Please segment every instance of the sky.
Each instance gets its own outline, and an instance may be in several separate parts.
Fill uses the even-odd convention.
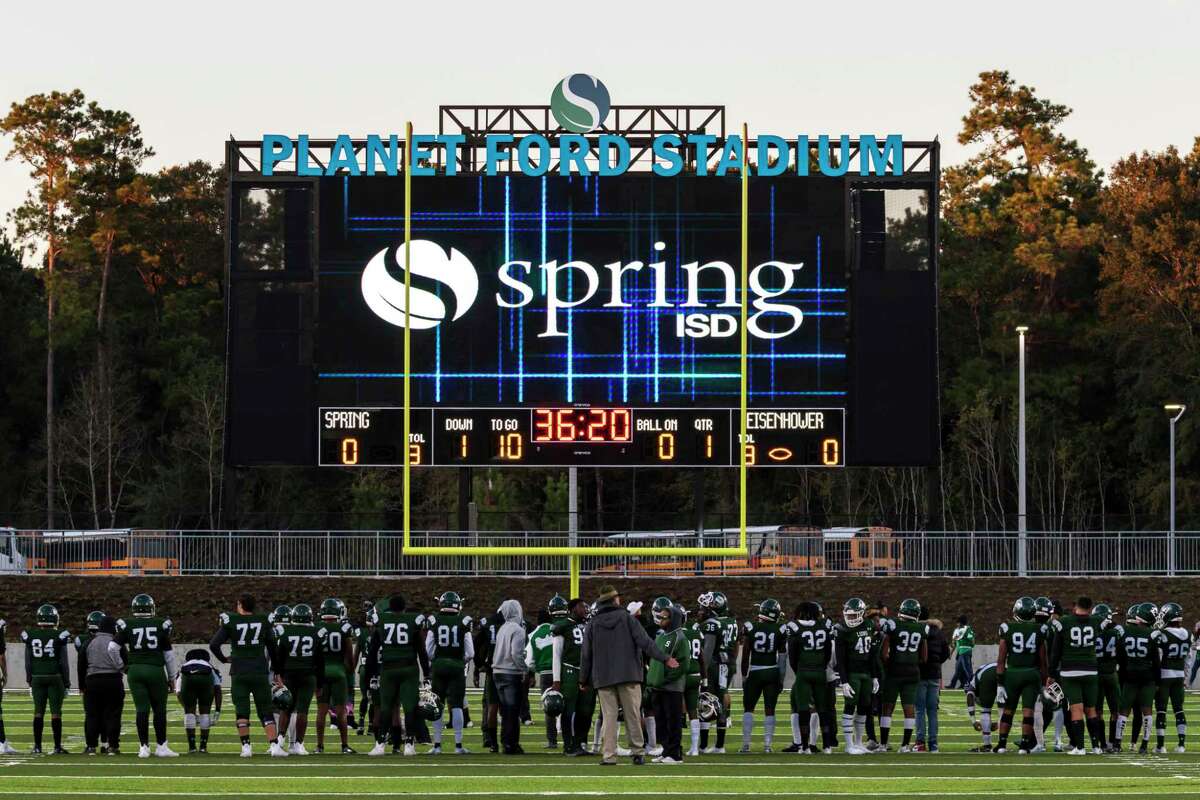
[[[1188,149],[1200,130],[1200,44],[1200,3],[1186,0],[1090,3],[1012,0],[997,14],[997,3],[931,2],[827,4],[788,2],[660,4],[645,1],[417,4],[404,2],[183,3],[130,1],[115,4],[54,2],[6,5],[0,54],[0,110],[34,93],[77,88],[104,106],[130,111],[157,152],[152,167],[202,158],[219,162],[228,136],[254,140],[264,133],[361,136],[402,131],[408,119],[418,132],[436,132],[438,104],[547,104],[554,84],[564,75],[582,71],[602,78],[616,104],[725,104],[729,128],[748,122],[752,134],[899,133],[910,139],[941,138],[943,166],[966,155],[955,139],[968,104],[968,88],[980,71],[1003,68],[1044,97],[1075,109],[1063,130],[1084,145],[1102,168],[1135,150]],[[0,161],[0,215],[19,205],[30,184],[23,166]],[[7,155],[11,142],[0,136],[0,153]]]

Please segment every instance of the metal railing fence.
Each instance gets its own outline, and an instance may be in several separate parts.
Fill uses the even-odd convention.
[[[536,555],[502,556],[472,554],[404,557],[399,531],[192,530],[46,531],[0,531],[0,574],[245,575],[372,576],[561,576],[567,567],[565,557]],[[848,538],[790,531],[750,533],[747,557],[676,557],[669,554],[581,556],[582,576],[651,576],[682,577],[696,575],[791,577],[848,575],[865,576],[1017,576],[1018,538],[1010,532],[904,532]],[[1061,533],[1031,533],[1028,538],[1028,576],[1166,576],[1172,538],[1167,532]],[[413,534],[413,545],[469,547],[567,546],[566,534],[437,531]],[[1200,575],[1200,531],[1175,533],[1175,575]],[[679,533],[657,537],[642,534],[619,544],[666,548],[698,545],[697,537]],[[618,542],[608,536],[584,534],[575,541],[579,546],[604,547]],[[704,546],[725,545],[723,536],[705,535]]]

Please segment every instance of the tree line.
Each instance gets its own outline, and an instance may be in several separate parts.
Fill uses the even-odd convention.
[[[1000,71],[983,72],[970,87],[958,140],[972,155],[942,173],[940,275],[941,467],[930,469],[765,470],[751,474],[751,520],[765,524],[881,524],[909,530],[998,530],[1015,527],[1017,438],[1016,325],[1027,325],[1027,425],[1030,528],[1047,530],[1162,529],[1168,513],[1167,402],[1190,404],[1176,431],[1179,528],[1200,527],[1197,430],[1200,377],[1200,147],[1131,153],[1104,171],[1061,129],[1071,111]],[[0,124],[9,144],[6,157],[28,169],[27,199],[6,216],[15,237],[0,240],[0,453],[0,526],[81,528],[395,527],[402,498],[398,471],[339,472],[281,467],[235,472],[223,468],[225,365],[223,168],[200,160],[150,170],[153,153],[132,113],[110,109],[74,90],[33,95],[12,105]],[[581,526],[598,530],[690,527],[697,493],[703,495],[709,526],[736,522],[737,475],[728,471],[581,470]],[[560,530],[566,528],[567,481],[563,470],[474,470],[471,481],[479,527],[497,530]],[[413,517],[435,527],[455,527],[459,476],[447,470],[415,472]]]

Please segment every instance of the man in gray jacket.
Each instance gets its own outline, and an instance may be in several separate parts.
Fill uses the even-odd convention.
[[[123,673],[127,659],[126,651],[115,641],[116,621],[113,617],[105,616],[100,620],[97,632],[86,646],[86,689],[84,693],[86,754],[94,754],[99,740],[107,741],[110,754],[118,754],[122,712],[125,695]]]
[[[492,657],[491,668],[499,699],[501,722],[501,742],[504,754],[517,755],[524,753],[519,743],[521,724],[520,716],[522,693],[527,691],[525,657],[526,635],[522,607],[516,599],[502,601],[498,611],[504,621],[497,632]]]
[[[664,663],[671,669],[678,667],[678,662],[664,653],[654,643],[641,624],[622,608],[618,592],[612,585],[604,585],[596,602],[596,614],[585,628],[581,652],[580,689],[593,686],[598,690],[602,714],[602,765],[616,765],[618,707],[622,710],[631,741],[633,764],[644,764],[644,739],[642,729],[641,708],[642,698],[641,685],[645,677],[644,656]]]

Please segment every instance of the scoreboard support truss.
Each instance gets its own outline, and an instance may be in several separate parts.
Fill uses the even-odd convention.
[[[740,270],[740,376],[739,469],[739,534],[737,546],[697,547],[496,546],[490,547],[412,545],[411,535],[411,461],[403,457],[403,528],[402,555],[414,557],[480,555],[503,556],[563,556],[567,557],[571,596],[579,596],[580,556],[616,556],[625,555],[691,557],[708,556],[745,556],[747,552],[747,451],[748,369],[747,299],[749,294],[749,254],[748,231],[749,193],[748,147],[743,147],[740,160],[741,215]],[[412,122],[405,124],[404,213],[404,256],[406,264],[410,263],[409,252],[412,230],[412,173],[407,162],[412,149]],[[404,326],[403,393],[403,442],[409,442],[411,433],[411,330],[409,317],[406,313]],[[404,278],[405,308],[410,308],[411,271],[406,269]],[[742,142],[749,142],[748,125],[742,124]]]

